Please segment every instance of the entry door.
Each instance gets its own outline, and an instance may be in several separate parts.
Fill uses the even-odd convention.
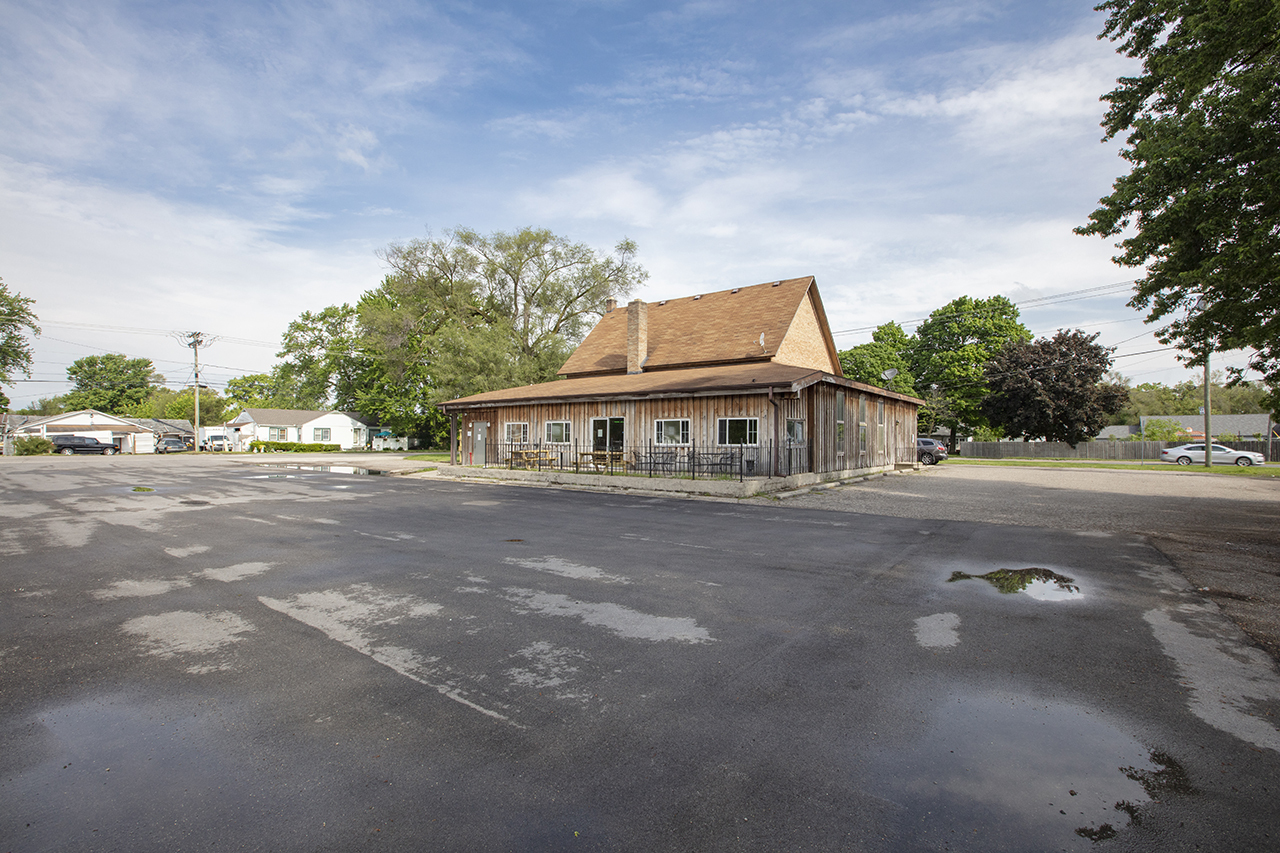
[[[619,451],[623,449],[624,443],[624,418],[597,418],[592,421],[593,450],[612,450]]]
[[[487,428],[487,422],[475,422],[472,424],[473,438],[473,451],[475,456],[475,460],[483,464],[486,460]]]

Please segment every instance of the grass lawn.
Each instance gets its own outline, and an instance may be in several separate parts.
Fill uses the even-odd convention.
[[[958,465],[1054,468],[1102,468],[1119,470],[1164,471],[1179,473],[1194,473],[1220,475],[1273,478],[1280,478],[1280,465],[1258,466],[1215,465],[1208,471],[1202,463],[1185,466],[1151,460],[1144,463],[1133,462],[1129,463],[1103,460],[1043,460],[1021,459],[976,459],[951,456],[942,465]]]
[[[432,452],[411,455],[403,458],[408,460],[441,463],[448,463],[450,459],[450,454],[446,451]]]

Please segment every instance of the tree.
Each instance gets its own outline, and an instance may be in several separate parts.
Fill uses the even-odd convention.
[[[1133,164],[1078,233],[1108,237],[1133,229],[1118,245],[1123,252],[1113,260],[1124,267],[1146,267],[1129,305],[1148,311],[1147,322],[1166,322],[1157,337],[1192,352],[1191,362],[1203,362],[1206,351],[1252,347],[1250,366],[1266,375],[1278,403],[1280,383],[1280,85],[1280,5],[1273,0],[1107,0],[1096,8],[1110,13],[1101,36],[1119,43],[1118,52],[1144,62],[1141,76],[1120,78],[1117,87],[1102,98],[1110,105],[1104,119],[1105,140],[1128,132],[1122,157]],[[1208,306],[1203,311],[1189,310],[1201,297]]]
[[[1032,335],[1019,321],[1019,311],[1006,297],[994,296],[983,301],[962,296],[932,313],[929,319],[920,325],[908,348],[908,359],[920,395],[927,400],[941,394],[945,402],[935,400],[930,406],[933,418],[951,429],[950,445],[954,452],[958,428],[962,423],[972,428],[987,425],[981,404],[988,391],[984,368],[1007,341],[1028,341]]]
[[[897,323],[890,322],[876,329],[870,343],[859,345],[839,353],[840,365],[845,376],[853,380],[907,394],[915,394],[915,381],[906,358],[910,339]],[[896,370],[897,374],[889,381],[882,377],[887,370]]]
[[[284,359],[278,369],[279,385],[291,388],[297,408],[353,410],[358,386],[357,378],[367,367],[359,353],[357,318],[357,309],[347,304],[328,307],[317,313],[306,311],[286,329],[278,357]]]
[[[1111,365],[1111,349],[1097,344],[1098,333],[1088,335],[1079,330],[1059,331],[1050,339],[1042,338],[1031,342],[1015,339],[1007,341],[987,365],[985,373],[990,392],[981,405],[989,423],[1001,427],[1008,436],[1066,442],[1074,448],[1079,442],[1091,438],[1106,424],[1108,415],[1121,407],[1127,398],[1127,391],[1121,384],[1101,382]]]
[[[36,316],[31,309],[34,300],[10,291],[0,278],[0,383],[8,384],[16,371],[29,377],[32,360],[31,348],[23,330],[27,330],[36,335],[40,334]],[[0,411],[8,411],[8,399],[0,392]]]
[[[40,398],[23,409],[18,410],[18,414],[41,416],[49,416],[59,414],[67,410],[62,395],[45,398]]]
[[[163,377],[154,373],[152,362],[145,358],[130,358],[117,352],[100,356],[86,356],[75,361],[67,370],[67,375],[76,386],[63,397],[67,410],[94,409],[111,414],[126,415],[150,396],[153,381],[162,385]]]
[[[431,403],[473,393],[552,379],[571,351],[603,313],[607,298],[622,299],[647,278],[647,272],[635,262],[636,244],[625,239],[617,244],[612,255],[601,255],[585,244],[573,243],[544,229],[525,228],[513,233],[496,232],[488,236],[460,227],[442,237],[389,246],[381,256],[392,269],[381,289],[381,299],[362,300],[361,320],[369,349],[384,362],[393,379],[415,360],[429,365]]]
[[[283,376],[281,366],[277,365],[270,374],[254,374],[233,378],[228,381],[224,397],[229,412],[234,413],[246,408],[288,409],[309,407],[297,404],[296,393],[296,386]]]

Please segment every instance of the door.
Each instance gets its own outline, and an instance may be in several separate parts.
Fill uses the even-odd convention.
[[[624,418],[618,417],[616,418],[597,418],[592,420],[592,449],[598,451],[608,450],[621,451],[624,446]]]
[[[472,425],[473,437],[473,450],[474,456],[473,463],[478,462],[482,464],[486,463],[487,431],[488,422],[474,422]]]

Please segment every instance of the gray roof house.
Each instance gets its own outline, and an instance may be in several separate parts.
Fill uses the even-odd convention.
[[[1241,440],[1274,436],[1278,425],[1273,421],[1269,412],[1256,414],[1211,414],[1210,430],[1215,438],[1225,435],[1238,436]],[[1142,416],[1140,430],[1144,431],[1149,420],[1173,421],[1181,426],[1187,433],[1203,439],[1204,420],[1203,415],[1162,415]]]

